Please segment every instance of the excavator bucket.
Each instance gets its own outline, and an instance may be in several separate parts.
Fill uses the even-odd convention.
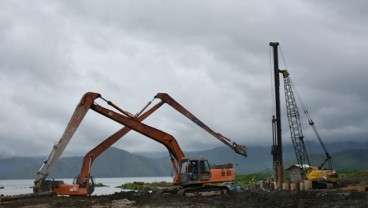
[[[242,145],[236,144],[234,141],[233,146],[233,148],[235,152],[239,154],[245,156],[243,157],[247,157],[247,150],[245,146],[246,145]]]

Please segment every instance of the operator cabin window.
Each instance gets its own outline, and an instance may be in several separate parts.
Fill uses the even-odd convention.
[[[189,169],[191,168],[189,164],[191,164],[187,161],[183,162],[181,170],[181,173],[187,173],[192,171],[190,170]]]
[[[202,160],[204,161],[200,161],[200,168],[201,172],[210,172],[210,168],[209,164],[207,160]]]

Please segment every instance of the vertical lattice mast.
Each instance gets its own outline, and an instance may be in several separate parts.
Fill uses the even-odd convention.
[[[297,105],[294,95],[291,83],[288,72],[285,70],[283,70],[284,84],[286,103],[286,107],[287,115],[291,137],[295,152],[298,164],[302,167],[305,164],[311,165],[309,157],[307,153],[306,147],[304,141],[304,136],[302,131],[302,127],[300,119],[300,116]]]

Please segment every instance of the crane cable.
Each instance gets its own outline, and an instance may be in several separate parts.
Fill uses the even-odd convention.
[[[288,78],[290,81],[290,83],[292,90],[296,96],[298,101],[301,106],[304,113],[307,117],[309,124],[311,124],[311,120],[313,123],[309,114],[303,101],[302,100],[300,95],[295,85],[295,84],[291,78],[290,74],[289,73]],[[283,54],[281,46],[279,46],[280,50],[280,53],[284,64],[286,69],[288,69],[285,58]],[[309,156],[311,152],[310,150],[310,146],[308,141],[304,140],[307,147],[307,151]],[[301,123],[304,134],[304,138],[308,138],[306,134],[305,128],[303,124],[304,123]],[[313,124],[312,127],[314,127]],[[313,161],[310,162],[313,163]],[[312,163],[311,165],[313,165]]]
[[[298,100],[301,105],[303,111],[307,117],[309,123],[313,122],[309,114],[303,101],[302,100],[300,95],[293,81],[290,76],[290,75],[289,73],[289,77],[292,89],[295,93]],[[285,64],[285,68],[288,69],[284,56],[282,52],[281,46],[279,46],[281,55],[284,63]]]
[[[306,116],[309,124],[312,126],[312,128],[316,128],[312,125],[311,125],[311,121],[313,122],[303,101],[299,93],[293,80],[289,76],[290,83],[293,91],[296,97],[296,98],[302,109],[302,110]],[[309,142],[306,142],[307,150],[309,155],[311,155],[311,152]],[[306,134],[307,134],[305,130],[304,129],[305,138],[308,138]],[[312,165],[311,163],[310,165],[314,166],[314,163],[312,159],[311,161]],[[302,128],[305,129],[303,122],[302,124]]]
[[[326,155],[327,158],[326,161],[331,159],[331,157],[327,150],[327,149],[322,140],[318,132],[314,122],[311,117],[307,109],[298,92],[296,88],[294,83],[291,84],[294,86],[291,86],[295,89],[297,96],[297,97],[302,106],[304,114],[305,114],[308,120],[309,124],[312,128],[314,132],[314,133],[318,140],[323,150]],[[328,163],[330,169],[332,168],[331,166],[331,162]]]

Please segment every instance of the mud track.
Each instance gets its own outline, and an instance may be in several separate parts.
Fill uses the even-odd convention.
[[[91,207],[95,208],[110,207],[251,207],[297,207],[301,208],[322,207],[342,207],[346,208],[353,207],[368,207],[368,192],[334,191],[319,191],[289,192],[274,192],[256,191],[239,193],[232,192],[228,195],[195,196],[164,195],[145,192],[123,192],[102,196],[78,197],[59,197],[61,196],[36,197],[6,201],[0,199],[0,208],[16,207],[27,208],[49,208],[58,207],[62,208],[85,207]]]

